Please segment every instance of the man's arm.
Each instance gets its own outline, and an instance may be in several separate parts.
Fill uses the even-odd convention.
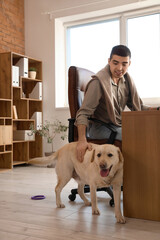
[[[86,126],[82,124],[81,124],[77,126],[78,130],[78,137],[77,152],[77,157],[80,162],[82,162],[84,158],[85,153],[87,149],[90,150],[92,150],[92,148],[91,144],[87,142],[86,135]]]
[[[93,149],[91,147],[91,144],[87,142],[86,135],[86,128],[88,124],[88,117],[93,115],[93,114],[97,107],[99,103],[99,101],[102,95],[102,90],[99,82],[100,81],[95,79],[91,81],[85,94],[85,96],[81,107],[77,113],[75,126],[76,125],[78,129],[78,137],[77,152],[77,156],[79,161],[83,161],[84,157],[84,155],[87,149],[89,150]]]

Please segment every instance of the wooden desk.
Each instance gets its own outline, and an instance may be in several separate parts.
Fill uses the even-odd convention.
[[[124,215],[127,217],[144,219],[160,221],[160,111],[140,111],[138,112],[123,112],[122,117],[122,149],[124,157],[124,174],[123,191],[124,211]]]

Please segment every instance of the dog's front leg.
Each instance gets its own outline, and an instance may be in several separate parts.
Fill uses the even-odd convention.
[[[113,185],[114,202],[115,204],[115,216],[117,220],[118,223],[124,223],[126,222],[124,217],[122,216],[120,203],[121,199],[121,186],[119,185]]]
[[[90,185],[90,190],[91,198],[92,212],[93,215],[100,215],[100,212],[97,206],[97,200],[96,191],[96,187],[94,185]]]

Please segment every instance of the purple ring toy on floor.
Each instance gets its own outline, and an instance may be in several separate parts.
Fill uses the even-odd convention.
[[[43,195],[35,195],[37,196],[32,196],[31,199],[34,200],[41,200],[45,199],[45,196]]]

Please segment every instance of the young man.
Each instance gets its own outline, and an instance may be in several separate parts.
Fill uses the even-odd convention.
[[[76,123],[78,130],[78,137],[77,154],[79,161],[83,161],[83,159],[86,149],[91,150],[91,144],[88,143],[86,137],[86,130],[91,138],[99,139],[108,138],[111,131],[102,125],[98,123],[88,121],[88,117],[93,117],[104,122],[111,124],[113,129],[117,131],[116,139],[120,140],[122,139],[121,126],[121,113],[126,106],[132,111],[144,110],[148,110],[150,107],[145,106],[140,98],[138,94],[134,83],[127,71],[131,63],[131,53],[128,47],[121,45],[113,47],[106,67],[99,71],[96,75],[92,76],[91,80],[87,86],[83,103],[81,107],[77,113],[76,119]]]

